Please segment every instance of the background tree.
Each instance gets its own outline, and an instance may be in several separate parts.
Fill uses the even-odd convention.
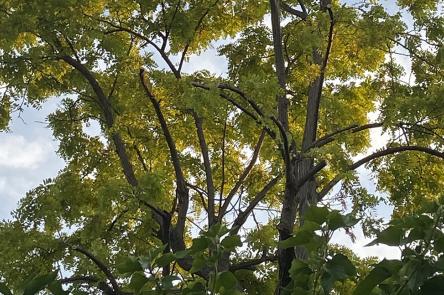
[[[354,276],[349,258],[338,250],[312,249],[307,245],[326,221],[324,243],[335,229],[353,227],[355,217],[363,218],[362,225],[371,224],[366,212],[379,203],[358,185],[356,169],[368,163],[377,176],[380,189],[386,191],[394,205],[397,218],[420,211],[423,200],[435,200],[440,194],[442,159],[442,61],[443,19],[438,1],[397,1],[404,12],[391,15],[375,0],[353,5],[336,1],[176,1],[1,1],[0,14],[2,43],[0,75],[4,89],[1,105],[2,127],[7,127],[10,112],[24,103],[37,107],[44,101],[57,96],[62,99],[59,109],[48,117],[49,124],[60,143],[58,152],[67,162],[64,170],[27,194],[13,214],[13,220],[1,222],[1,274],[13,290],[36,282],[23,284],[25,279],[57,268],[61,277],[54,282],[68,284],[71,293],[90,292],[96,287],[106,294],[179,291],[220,293],[255,292],[255,287],[272,286],[268,293],[285,293],[287,285],[297,288],[297,263],[309,263],[313,257],[322,257],[326,267],[343,265],[347,276],[318,276],[323,283],[303,287],[327,294],[334,283]],[[184,73],[183,68],[193,54],[198,55],[217,41],[224,43],[218,50],[228,61],[228,75],[218,77],[207,71]],[[339,182],[343,187],[344,196],[351,201],[351,216],[316,209],[316,203],[334,205],[336,200],[324,199]],[[384,149],[359,157],[370,150],[369,130],[379,127],[391,136]],[[411,60],[413,81],[403,82],[405,74],[394,55],[406,55]],[[263,208],[274,215],[251,231],[245,225],[257,220],[255,214]],[[100,124],[101,136],[88,136],[84,126],[93,122]],[[38,276],[37,281],[44,287],[55,278]],[[301,242],[295,228],[310,235],[310,239]],[[369,113],[378,111],[378,121],[369,121]],[[439,230],[439,221],[429,228]],[[343,220],[334,228],[331,221]],[[270,15],[271,25],[263,20]],[[198,229],[203,233],[193,240]]]

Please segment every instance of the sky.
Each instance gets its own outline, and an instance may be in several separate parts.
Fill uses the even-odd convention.
[[[10,212],[17,207],[17,203],[21,197],[25,196],[26,192],[40,184],[45,179],[56,176],[58,171],[64,167],[64,161],[56,154],[57,146],[57,142],[53,139],[51,130],[46,127],[45,121],[48,114],[55,110],[58,101],[54,99],[45,103],[39,111],[31,108],[25,108],[22,114],[14,113],[12,119],[9,132],[0,132],[0,219],[6,219],[10,218]]]
[[[10,212],[16,208],[21,197],[25,196],[26,192],[40,184],[44,179],[56,176],[59,170],[64,167],[64,162],[57,154],[57,143],[53,138],[51,130],[47,128],[45,122],[47,115],[56,109],[58,104],[58,99],[54,98],[47,102],[38,110],[26,107],[21,114],[14,113],[9,132],[0,133],[0,220],[11,218]],[[352,243],[350,238],[342,232],[335,234],[332,241],[350,247],[361,257],[370,256],[376,256],[382,258],[399,258],[400,253],[397,248],[382,246],[363,247],[372,240],[365,239],[359,230],[354,231],[357,238],[356,243]],[[217,75],[222,75],[226,72],[227,64],[225,59],[217,55],[217,47],[220,43],[198,56],[192,56],[189,61],[184,67],[184,72],[192,72],[205,69]],[[372,192],[377,191],[368,170],[360,167],[359,174],[362,185]],[[376,129],[371,131],[371,136],[373,145],[372,150],[382,147],[386,139],[384,135],[380,134],[380,130]],[[386,218],[390,218],[391,208],[386,206],[380,206],[377,213]],[[392,11],[396,9],[394,1],[384,1],[388,9]],[[409,67],[406,61],[400,60],[405,66]],[[158,61],[159,66],[164,66],[163,61]],[[346,1],[353,4],[357,1]],[[91,130],[92,133],[98,130]]]

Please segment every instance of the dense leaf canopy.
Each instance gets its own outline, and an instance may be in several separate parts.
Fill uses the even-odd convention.
[[[239,0],[119,0],[47,0],[0,0],[0,80],[3,94],[0,100],[0,130],[7,130],[11,114],[26,105],[40,108],[46,101],[59,99],[59,108],[48,117],[48,124],[59,143],[58,153],[67,163],[61,172],[27,193],[10,219],[0,223],[0,294],[35,294],[41,290],[55,294],[270,294],[362,294],[433,294],[441,294],[444,246],[442,189],[444,184],[444,27],[443,2],[436,0],[398,0],[396,9],[388,10],[383,1]],[[339,229],[352,235],[352,227],[359,227],[377,243],[402,247],[402,260],[361,259],[348,249],[329,244],[332,233]],[[191,63],[200,63],[200,55],[214,46],[228,64],[223,76],[205,70],[193,72],[183,70]],[[371,170],[384,197],[371,194],[360,185],[356,169],[365,165]],[[395,207],[391,222],[383,230],[372,210],[383,201]],[[384,146],[374,149],[369,133],[385,134]],[[91,135],[90,126],[98,126],[99,135]]]

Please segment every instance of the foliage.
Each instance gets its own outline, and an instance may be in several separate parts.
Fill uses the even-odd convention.
[[[0,221],[0,293],[9,294],[229,294],[442,294],[444,237],[442,229],[443,139],[444,133],[443,74],[444,65],[442,1],[398,1],[394,12],[383,5],[384,1],[363,1],[351,5],[349,1],[279,0],[201,0],[125,0],[69,1],[1,0],[0,5],[0,87],[0,130],[8,130],[11,115],[27,106],[39,109],[48,100],[59,100],[58,108],[48,116],[48,126],[59,143],[58,154],[67,162],[63,170],[27,193],[9,220]],[[382,244],[402,248],[401,260],[381,260],[357,257],[352,250],[330,243],[332,235],[337,231],[351,235],[359,228],[376,239],[369,245]],[[219,76],[207,69],[195,70],[206,52],[214,47],[227,64],[226,74]],[[357,170],[365,165],[376,179],[379,193],[371,194],[360,184]],[[373,210],[385,202],[394,208],[393,215],[382,231]],[[370,134],[384,134],[387,139],[375,149]],[[341,184],[339,194],[331,193]]]

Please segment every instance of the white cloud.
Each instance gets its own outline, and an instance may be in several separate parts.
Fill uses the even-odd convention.
[[[35,169],[46,160],[49,154],[53,149],[50,143],[37,140],[30,141],[24,138],[26,137],[19,135],[9,135],[5,136],[3,135],[0,141],[0,167],[19,169]]]
[[[353,250],[355,254],[362,258],[369,257],[377,257],[380,259],[400,259],[401,255],[399,248],[387,246],[381,244],[373,246],[366,246],[374,239],[369,239],[364,237],[362,230],[357,227],[352,231],[356,237],[356,241],[353,243],[350,237],[346,235],[344,231],[339,231],[335,232],[332,238],[331,242],[338,244],[343,245]]]

